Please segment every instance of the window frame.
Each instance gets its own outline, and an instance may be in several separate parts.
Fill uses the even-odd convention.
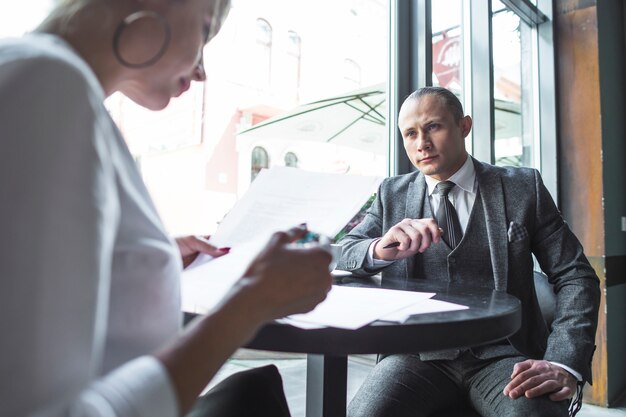
[[[388,111],[390,146],[389,175],[397,175],[415,171],[405,153],[397,126],[397,114],[404,98],[419,87],[432,85],[432,51],[431,0],[390,0],[390,43],[389,48]],[[532,28],[532,52],[534,60],[533,115],[536,119],[535,126],[535,154],[534,165],[541,171],[544,182],[556,202],[558,196],[557,175],[558,171],[556,117],[553,4],[551,0],[537,0],[537,7],[528,0],[500,0]],[[471,135],[468,144],[468,150],[479,160],[491,163],[495,162],[494,145],[495,134],[494,117],[492,42],[491,1],[479,1],[463,0],[464,13],[463,30],[464,39],[463,52],[463,103],[467,114],[476,114]],[[478,91],[482,94],[472,94]]]

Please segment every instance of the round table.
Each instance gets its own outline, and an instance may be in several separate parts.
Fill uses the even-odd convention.
[[[286,352],[307,353],[307,382],[306,417],[329,416],[346,416],[347,362],[348,355],[374,353],[382,354],[418,352],[476,346],[501,340],[515,333],[521,325],[521,305],[518,299],[508,294],[489,289],[430,280],[386,280],[382,286],[375,278],[335,278],[336,285],[372,287],[436,293],[434,299],[465,305],[470,309],[445,312],[415,315],[403,324],[378,321],[356,330],[349,330],[334,328],[310,329],[306,330],[275,322],[265,325],[245,347],[253,349]]]

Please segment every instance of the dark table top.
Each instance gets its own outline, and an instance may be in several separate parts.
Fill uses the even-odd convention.
[[[343,277],[334,279],[336,285],[367,287],[378,287],[401,290],[427,292],[436,292],[435,299],[469,306],[469,309],[454,311],[415,315],[403,324],[378,321],[357,330],[350,330],[334,328],[312,329],[305,330],[288,325],[274,322],[265,325],[245,347],[255,349],[288,352],[339,355],[377,353],[404,353],[476,346],[501,340],[515,333],[521,324],[521,305],[518,299],[508,294],[494,291],[489,289],[429,280],[386,280],[384,285],[372,278]]]

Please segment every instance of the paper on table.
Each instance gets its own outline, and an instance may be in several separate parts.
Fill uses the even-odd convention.
[[[252,239],[267,239],[273,232],[288,229],[304,222],[311,231],[333,237],[350,221],[376,189],[382,178],[370,176],[356,176],[310,172],[299,169],[284,167],[275,167],[261,171],[244,195],[222,221],[219,227],[210,239],[211,243],[219,247],[228,246],[233,248]]]
[[[333,286],[326,299],[311,312],[304,314],[291,315],[282,321],[297,327],[307,328],[334,327],[348,329],[358,329],[391,313],[415,303],[419,303],[435,295],[434,293],[428,293],[372,288]]]
[[[396,311],[381,318],[381,320],[403,323],[412,315],[421,314],[440,312],[461,310],[470,308],[467,306],[461,305],[444,301],[431,299],[423,299],[416,303]]]

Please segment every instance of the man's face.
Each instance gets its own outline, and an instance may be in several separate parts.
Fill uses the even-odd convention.
[[[462,167],[467,158],[464,140],[471,128],[471,119],[468,115],[457,122],[452,112],[445,105],[443,99],[433,95],[426,95],[417,100],[408,100],[401,107],[398,119],[398,124],[406,152],[413,165],[424,174],[442,181],[446,180]]]

